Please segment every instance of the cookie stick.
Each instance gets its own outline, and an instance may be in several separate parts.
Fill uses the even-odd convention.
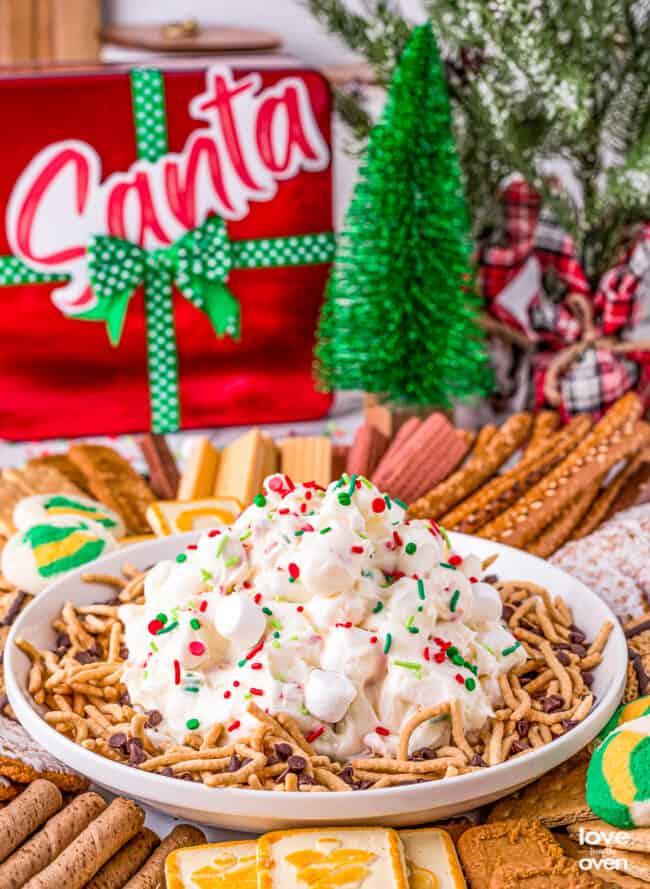
[[[474,494],[441,519],[441,523],[447,528],[469,533],[474,533],[517,500],[531,487],[539,481],[577,446],[591,428],[591,421],[585,414],[572,419],[562,431],[554,435],[543,453],[529,457],[525,457],[513,468],[491,480]]]
[[[29,879],[47,866],[77,837],[86,826],[106,808],[106,803],[100,795],[91,792],[80,795],[47,821],[45,825],[0,865],[0,885],[5,889],[20,889]]]
[[[619,430],[615,430],[607,437],[595,439],[588,435],[588,447],[581,446],[509,509],[479,531],[478,536],[503,542],[513,546],[524,547],[539,534],[575,498],[619,461],[645,445],[650,429],[646,423],[629,424]]]
[[[55,785],[45,779],[38,779],[30,784],[20,795],[0,811],[0,861],[4,861],[19,845],[49,818],[61,809],[63,802],[61,793]]]
[[[207,841],[202,831],[189,825],[177,825],[164,840],[139,871],[124,885],[123,889],[156,889],[164,884],[164,863],[167,856],[177,848],[202,844]]]
[[[25,884],[24,889],[82,889],[86,884],[109,859],[142,828],[144,820],[144,812],[134,801],[117,797],[108,808],[89,824],[67,848],[49,865]]]
[[[601,477],[600,477],[574,498],[555,520],[548,525],[537,537],[526,546],[527,551],[542,558],[547,558],[563,545],[588,512],[592,504],[598,495]]]
[[[559,415],[556,411],[548,410],[543,410],[535,416],[530,439],[524,453],[524,458],[536,455],[543,451],[547,446],[549,437],[557,430],[560,424],[560,419]]]
[[[465,465],[411,505],[409,512],[411,517],[437,519],[470,494],[491,477],[523,443],[528,435],[531,423],[530,414],[515,414],[509,418],[481,451],[475,453]]]
[[[145,827],[118,851],[87,884],[85,889],[121,889],[125,884],[141,867],[147,860],[160,841],[157,834]]]
[[[164,435],[148,433],[140,437],[138,443],[148,468],[150,486],[158,499],[166,499],[171,500],[176,499],[180,478],[178,467]]]

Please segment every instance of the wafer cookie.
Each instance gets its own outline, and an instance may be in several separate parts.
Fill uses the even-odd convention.
[[[355,475],[370,478],[388,447],[388,438],[375,427],[365,423],[357,429],[353,442],[348,454],[345,470],[349,476]]]
[[[521,446],[528,436],[532,420],[528,413],[520,413],[509,418],[481,451],[475,453],[463,467],[411,505],[409,512],[412,517],[437,519],[449,512],[454,506],[477,489],[495,473]]]
[[[428,887],[428,889],[466,889],[466,885],[451,837],[447,832],[438,828],[421,828],[409,830],[400,830],[398,834],[404,848],[410,887]]]
[[[279,468],[279,451],[273,439],[267,435],[262,435],[263,447],[263,457],[261,475],[261,481],[277,472]]]
[[[560,419],[559,415],[556,411],[546,410],[541,410],[534,418],[530,438],[524,452],[524,458],[537,455],[542,452],[548,445],[549,439],[560,425]]]
[[[201,436],[194,441],[189,452],[179,483],[178,494],[178,500],[193,500],[209,496],[214,492],[220,455],[207,437]]]
[[[165,864],[166,889],[194,889],[198,886],[207,888],[213,885],[222,889],[257,889],[257,840],[248,840],[198,845],[173,851],[167,858]]]
[[[148,468],[149,484],[154,494],[161,499],[176,499],[180,478],[178,467],[164,435],[148,433],[139,438],[138,443]]]
[[[30,468],[46,466],[55,469],[73,483],[86,494],[91,494],[87,479],[83,472],[69,458],[66,454],[62,453],[60,454],[50,454],[32,458],[26,462],[26,467]]]
[[[601,478],[600,475],[596,480],[574,496],[560,514],[536,537],[526,545],[527,551],[542,558],[547,558],[557,551],[571,536],[573,531],[584,519],[598,495]]]
[[[261,489],[263,479],[262,475],[264,464],[264,443],[262,435],[259,429],[255,428],[234,441],[222,451],[217,472],[214,491],[214,495],[220,497],[234,497],[246,507],[252,502],[253,498]]]
[[[115,854],[97,873],[83,889],[121,889],[126,883],[141,867],[147,860],[160,841],[158,835],[148,828],[144,827]],[[168,885],[167,889],[172,889]]]
[[[229,525],[233,523],[242,510],[242,505],[233,498],[222,498],[213,497],[192,501],[158,501],[150,505],[146,514],[148,520],[156,535],[160,537],[223,525]]]
[[[450,473],[462,460],[468,452],[467,445],[444,415],[434,412],[421,424],[398,451],[395,460],[384,467],[382,474],[384,478],[381,488],[391,496],[407,502],[412,502]]]
[[[182,824],[176,826],[139,870],[128,880],[123,889],[157,889],[164,884],[164,874],[165,858],[177,849],[206,843],[206,838],[202,831],[190,825]]]
[[[385,490],[384,485],[385,479],[387,474],[398,460],[399,452],[410,439],[420,426],[422,421],[417,417],[411,417],[403,424],[393,438],[376,468],[371,477],[374,484],[382,490]]]
[[[88,479],[88,484],[94,496],[99,500],[112,508],[121,515],[130,534],[140,534],[150,531],[146,516],[146,508],[155,500],[155,496],[144,480],[121,455],[112,449],[101,445],[75,444],[70,447],[68,456],[84,473]]]
[[[281,441],[279,446],[281,458],[281,472],[297,482],[314,481],[325,488],[332,481],[331,470],[332,464],[330,439],[324,436],[302,437],[295,436]]]
[[[81,495],[82,491],[79,487],[56,468],[50,465],[37,465],[33,464],[20,468],[10,468],[3,470],[3,475],[25,490],[29,494],[39,494],[58,493],[74,495]]]
[[[644,446],[650,430],[646,423],[636,423],[641,407],[629,402],[617,410],[625,399],[621,399],[597,425],[585,440],[576,450],[530,490],[508,510],[480,530],[479,536],[522,547],[535,538],[578,495],[591,485],[619,461]]]
[[[591,420],[586,416],[580,416],[572,419],[562,431],[553,436],[543,453],[524,458],[514,467],[489,481],[471,496],[463,501],[450,512],[441,518],[441,522],[446,528],[460,531],[464,533],[474,533],[519,499],[528,490],[571,453],[588,432],[591,427]]]
[[[53,815],[61,809],[63,802],[60,790],[50,782],[45,780],[37,780],[32,783],[14,800],[7,807],[0,811],[0,862],[4,861],[20,844]]]

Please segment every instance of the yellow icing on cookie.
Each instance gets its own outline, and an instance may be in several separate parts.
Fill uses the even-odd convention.
[[[621,730],[608,744],[603,754],[602,761],[602,771],[613,798],[621,805],[628,806],[634,801],[637,788],[630,770],[630,759],[632,752],[637,745],[646,738],[646,735],[637,732]]]
[[[94,542],[98,539],[90,534],[80,531],[75,531],[64,539],[40,544],[34,547],[34,556],[38,567],[40,568],[67,557],[72,556],[85,544]]]
[[[623,707],[620,713],[620,722],[627,722],[646,715],[646,712],[650,706],[650,701],[647,696],[630,702]]]
[[[358,889],[370,874],[368,864],[377,857],[372,853],[358,849],[337,848],[326,854],[316,850],[300,850],[286,855],[286,861],[296,867],[298,880],[311,889]]]
[[[199,507],[201,508],[189,509],[179,513],[175,520],[175,524],[180,532],[190,531],[195,529],[195,521],[205,516],[213,517],[226,524],[231,524],[233,520],[233,513],[213,507]]]
[[[439,889],[439,882],[437,876],[427,868],[421,867],[416,865],[411,861],[407,859],[407,864],[409,871],[409,889]]]
[[[207,865],[192,872],[191,879],[198,889],[257,889],[257,879],[256,856],[249,856],[238,858],[231,854],[226,854],[214,859],[214,865]]]
[[[103,520],[107,520],[115,524],[113,517],[106,513],[68,506],[55,506],[46,508],[48,515],[54,515],[58,514],[78,516],[95,521],[99,522]]]

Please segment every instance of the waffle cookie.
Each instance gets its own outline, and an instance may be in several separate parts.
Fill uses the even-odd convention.
[[[399,831],[399,836],[403,846],[406,860],[410,889],[465,889],[466,885],[451,837],[443,830],[436,828],[421,828],[423,829],[403,830]]]
[[[186,461],[185,468],[181,476],[178,488],[178,500],[193,500],[204,497],[211,496],[214,492],[219,461],[219,453],[206,436],[201,436],[193,443]]]
[[[223,498],[213,497],[194,501],[159,501],[151,504],[147,511],[146,516],[149,523],[158,537],[222,525],[228,525],[233,523],[243,508],[237,499],[231,498]]]
[[[287,475],[295,481],[314,481],[325,488],[332,480],[332,454],[330,440],[324,436],[301,437],[297,436],[280,441],[281,472]]]
[[[176,850],[167,857],[165,864],[166,889],[236,889],[257,889],[257,840],[245,840],[236,842],[200,845]]]
[[[396,832],[390,829],[377,827],[337,827],[272,832],[260,838],[257,849],[258,889],[302,889],[306,886],[338,887],[359,885],[366,889],[409,889],[402,846]]]
[[[248,506],[256,494],[261,490],[265,461],[265,449],[264,438],[259,429],[254,429],[234,441],[221,452],[215,483],[214,494],[219,497],[229,497],[237,499],[244,506]]]

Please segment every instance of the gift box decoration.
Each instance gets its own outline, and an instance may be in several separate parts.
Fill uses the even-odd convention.
[[[218,65],[207,70],[171,71],[141,70],[0,78],[5,125],[13,134],[3,144],[0,178],[0,292],[5,302],[0,329],[0,435],[6,438],[29,438],[207,426],[311,419],[326,413],[332,397],[315,391],[312,369],[314,328],[334,246],[331,203],[330,96],[327,84],[318,73],[302,69],[235,71]]]

